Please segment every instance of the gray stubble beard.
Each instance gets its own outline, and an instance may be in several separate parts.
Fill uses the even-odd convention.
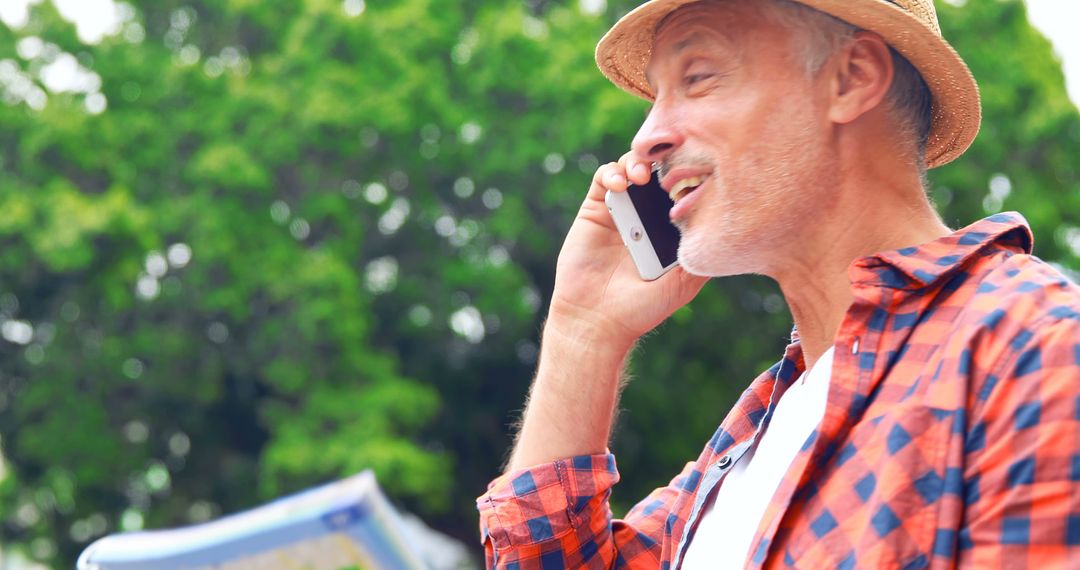
[[[828,205],[820,202],[823,194],[836,186],[835,160],[827,154],[825,142],[810,129],[805,109],[802,114],[775,113],[786,120],[803,120],[807,126],[790,135],[769,128],[761,140],[781,140],[782,147],[775,150],[775,143],[757,146],[741,156],[730,170],[720,165],[714,166],[708,190],[713,196],[703,196],[693,213],[697,215],[696,228],[690,228],[683,222],[679,228],[682,235],[678,255],[679,263],[688,272],[695,275],[714,277],[748,274],[770,274],[770,268],[792,252],[782,250],[800,247],[800,236],[812,235],[813,231],[806,225],[824,222],[813,215]],[[740,173],[747,188],[742,194],[753,193],[752,200],[732,200],[732,189],[724,170]],[[715,210],[726,206],[728,210],[715,214]],[[730,211],[733,203],[741,211]],[[711,219],[703,220],[703,215],[711,214]],[[748,178],[744,173],[757,173]],[[718,228],[703,235],[710,228]]]

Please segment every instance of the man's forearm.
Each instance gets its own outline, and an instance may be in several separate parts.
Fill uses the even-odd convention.
[[[506,470],[511,471],[572,456],[604,453],[607,448],[625,361],[633,345],[608,338],[588,324],[549,320],[544,330],[539,364],[513,454]]]

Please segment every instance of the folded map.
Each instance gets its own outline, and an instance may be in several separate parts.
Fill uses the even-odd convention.
[[[286,497],[247,511],[202,524],[182,528],[124,533],[107,536],[94,542],[81,553],[77,566],[78,570],[407,570],[427,568],[406,540],[401,519],[380,490],[371,471],[366,472]]]

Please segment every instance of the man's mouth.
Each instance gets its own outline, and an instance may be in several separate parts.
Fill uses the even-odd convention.
[[[670,190],[669,195],[674,203],[678,203],[681,199],[698,188],[708,177],[706,174],[702,176],[698,176],[685,178],[677,182]]]

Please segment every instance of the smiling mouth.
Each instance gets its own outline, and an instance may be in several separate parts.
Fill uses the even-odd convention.
[[[673,202],[677,204],[684,197],[698,188],[709,176],[703,176],[689,177],[681,180],[674,185],[669,193]]]

